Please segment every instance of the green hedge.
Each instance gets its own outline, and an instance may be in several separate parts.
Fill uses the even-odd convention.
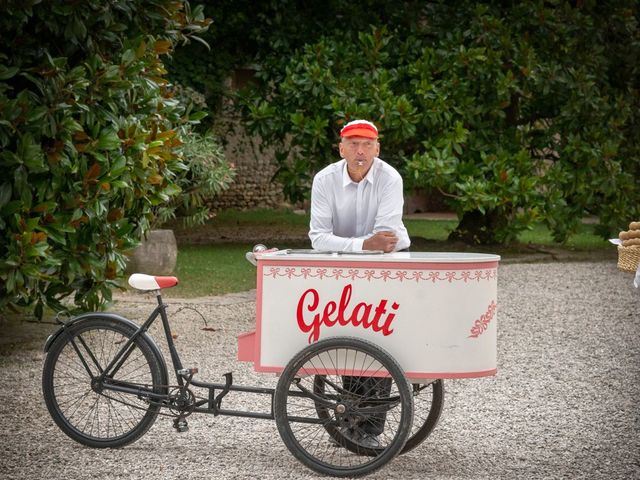
[[[351,28],[350,22],[343,22],[343,30],[303,44],[289,56],[271,55],[266,49],[259,54],[256,84],[243,97],[247,125],[270,146],[274,146],[280,166],[278,174],[290,199],[297,201],[308,196],[312,174],[337,158],[338,131],[345,122],[355,118],[373,119],[381,129],[382,157],[402,169],[406,186],[440,190],[461,221],[453,236],[474,243],[509,243],[523,230],[542,219],[560,242],[576,229],[584,213],[599,217],[599,233],[606,237],[640,215],[640,105],[639,76],[640,38],[638,3],[630,0],[567,2],[557,0],[524,2],[423,2],[413,6],[411,23],[378,22],[364,29]],[[366,14],[370,1],[360,6]]]
[[[0,308],[33,306],[39,318],[45,305],[58,310],[65,308],[61,300],[73,294],[76,306],[93,309],[110,299],[110,288],[118,283],[125,266],[124,253],[136,245],[153,220],[155,210],[180,192],[180,181],[190,170],[180,155],[181,137],[200,116],[190,118],[184,106],[176,101],[161,58],[209,25],[199,9],[191,11],[187,2],[171,0],[89,1],[80,2],[19,0],[2,3],[0,14],[0,147],[0,271]]]

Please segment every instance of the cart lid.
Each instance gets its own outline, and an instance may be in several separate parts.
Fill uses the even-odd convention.
[[[384,253],[380,251],[348,252],[321,251],[310,249],[286,249],[272,252],[255,254],[257,259],[273,261],[284,260],[322,261],[333,262],[337,260],[347,260],[351,262],[396,262],[419,263],[490,263],[499,261],[501,256],[492,254],[461,252],[400,252]]]

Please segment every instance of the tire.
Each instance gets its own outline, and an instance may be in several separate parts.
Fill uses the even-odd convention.
[[[95,315],[67,327],[51,345],[44,363],[42,385],[45,402],[51,416],[64,433],[79,443],[95,448],[116,448],[132,443],[143,435],[155,421],[160,407],[149,403],[137,396],[92,386],[92,377],[97,375],[100,369],[106,368],[118,351],[134,333],[135,329],[126,323],[99,315]],[[166,387],[162,385],[166,375],[164,364],[156,355],[145,336],[139,335],[132,345],[133,348],[125,361],[113,377],[114,380],[136,384],[153,385],[154,393],[165,393]],[[83,359],[89,368],[91,376],[83,364]]]
[[[424,384],[413,384],[413,395],[414,413],[412,430],[406,443],[401,453],[402,455],[415,448],[427,438],[436,426],[442,412],[444,404],[444,383],[442,379],[437,379],[432,382]]]
[[[353,477],[368,474],[382,467],[402,450],[411,430],[413,411],[411,387],[398,363],[386,352],[371,342],[355,338],[337,337],[319,341],[305,348],[290,361],[280,376],[274,398],[274,414],[279,433],[290,452],[306,466],[322,474],[343,477]],[[382,386],[364,392],[345,388],[346,375],[364,377]],[[366,428],[372,424],[371,417],[381,417],[380,434],[376,436],[377,445],[370,446],[371,435]],[[320,390],[317,382],[323,383]]]

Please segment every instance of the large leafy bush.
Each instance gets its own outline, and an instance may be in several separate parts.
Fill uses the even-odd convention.
[[[156,223],[161,224],[179,217],[187,228],[203,224],[214,215],[209,208],[208,202],[229,186],[235,176],[235,171],[225,158],[222,146],[212,132],[201,134],[194,131],[184,137],[184,143],[180,149],[183,157],[188,164],[190,170],[178,178],[176,182],[182,192],[157,208]]]
[[[382,156],[403,170],[407,185],[441,190],[461,220],[454,236],[475,243],[511,242],[519,231],[541,220],[546,222],[558,240],[565,240],[585,213],[598,215],[600,232],[606,236],[640,213],[640,118],[638,108],[640,103],[638,59],[640,48],[637,3],[632,1],[580,2],[576,5],[559,1],[545,2],[429,2],[413,12],[412,24],[379,23],[361,31],[348,28],[300,47],[293,55],[284,59],[263,53],[255,87],[243,97],[249,127],[277,150],[280,179],[292,201],[307,197],[313,173],[336,159],[337,132],[344,122],[358,117],[371,118],[379,124],[382,134]]]
[[[76,306],[94,309],[110,298],[110,289],[122,275],[125,265],[124,253],[138,243],[154,217],[155,210],[180,192],[179,179],[190,171],[178,152],[185,131],[196,118],[190,119],[182,105],[173,98],[161,57],[209,25],[198,9],[191,11],[187,2],[171,0],[91,1],[82,2],[18,0],[2,3],[0,15],[0,141],[0,262],[0,308],[11,306],[34,306],[36,315],[41,316],[44,306],[62,309],[62,299],[74,293]]]
[[[395,25],[409,25],[415,16],[414,12],[425,4],[424,0],[405,0],[400,4],[386,0],[369,0],[362,2],[347,2],[340,0],[306,1],[293,0],[218,0],[204,4],[204,12],[206,16],[214,19],[214,24],[201,37],[216,48],[209,49],[195,43],[192,49],[177,51],[168,64],[172,66],[168,76],[181,84],[188,85],[205,94],[209,108],[214,109],[222,107],[221,97],[234,94],[228,89],[232,82],[227,82],[237,68],[250,68],[262,63],[263,54],[268,54],[271,58],[286,61],[295,50],[308,43],[314,43],[324,35],[348,35],[366,29],[371,24],[389,23]]]

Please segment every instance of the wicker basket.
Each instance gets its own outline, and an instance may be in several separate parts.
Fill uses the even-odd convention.
[[[640,246],[633,245],[635,246],[618,246],[618,261],[617,265],[618,269],[622,271],[635,273],[637,271],[640,260]]]

